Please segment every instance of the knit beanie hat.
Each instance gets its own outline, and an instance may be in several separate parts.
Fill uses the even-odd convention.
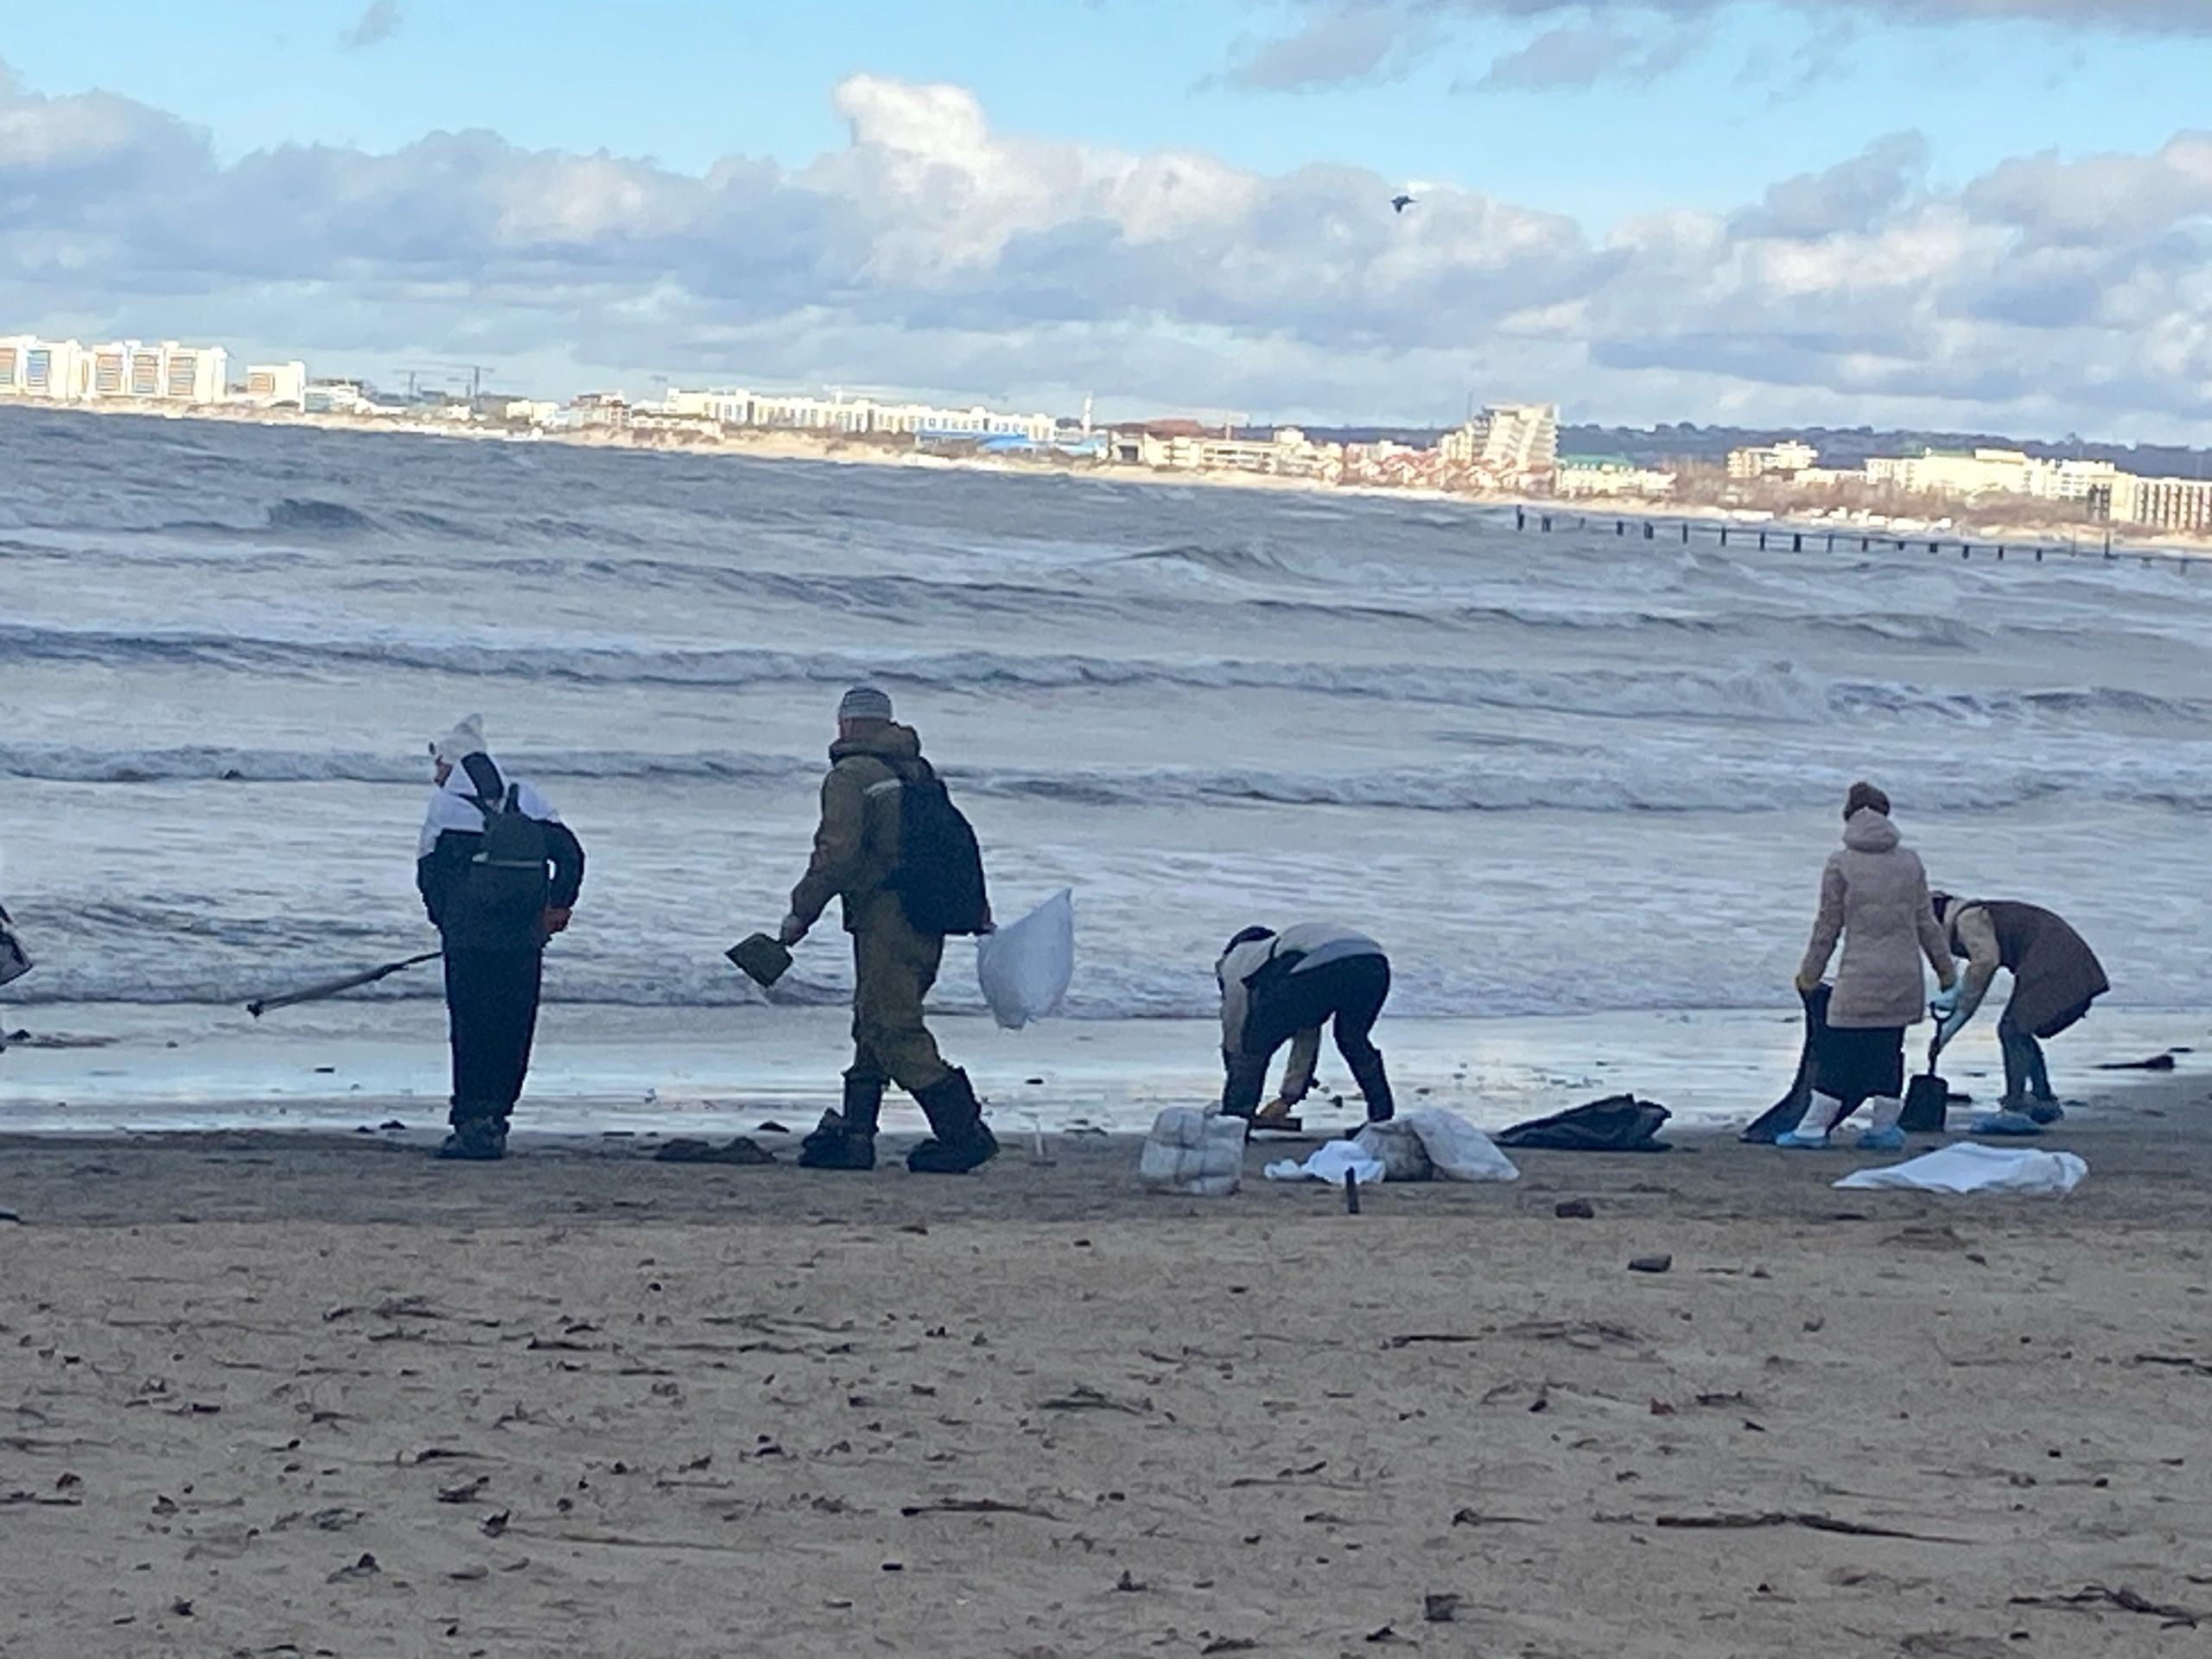
[[[893,704],[888,694],[872,685],[859,685],[849,689],[844,695],[838,708],[840,721],[891,721],[893,718]]]
[[[471,714],[463,718],[446,734],[431,744],[431,753],[437,760],[456,767],[470,755],[487,753],[481,714]]]
[[[1869,782],[1860,781],[1853,785],[1847,795],[1843,814],[1847,821],[1863,810],[1871,810],[1885,817],[1890,816],[1891,810],[1891,801],[1884,791]]]

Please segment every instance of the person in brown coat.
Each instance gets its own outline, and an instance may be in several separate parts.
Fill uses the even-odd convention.
[[[889,695],[870,685],[847,691],[839,708],[839,733],[821,795],[821,818],[809,868],[794,891],[779,938],[786,947],[803,941],[832,901],[840,900],[855,954],[854,1060],[844,1075],[842,1101],[803,1141],[798,1163],[813,1170],[872,1170],[880,1107],[888,1084],[894,1083],[916,1097],[933,1135],[909,1154],[908,1167],[918,1173],[957,1173],[976,1168],[998,1154],[967,1073],[946,1062],[925,1022],[925,1004],[940,969],[945,938],[916,929],[896,888],[901,857],[901,790],[935,780],[914,729],[896,722]]]
[[[2056,1037],[2077,1023],[2111,987],[2101,964],[2082,937],[2060,917],[2039,906],[2012,901],[1963,900],[1939,893],[1934,896],[1936,913],[1945,927],[1950,950],[1968,963],[1955,1006],[1942,1010],[1941,1041],[1948,1046],[1978,1010],[2000,967],[2014,975],[2013,992],[1997,1028],[2006,1075],[2002,1109],[2026,1113],[2038,1123],[2052,1123],[2064,1116],[2050,1084],[2040,1041]]]
[[[1936,918],[1924,868],[1891,822],[1889,797],[1863,781],[1851,787],[1845,807],[1844,849],[1830,857],[1824,870],[1818,918],[1796,983],[1803,995],[1820,985],[1840,940],[1843,947],[1823,1033],[1816,1048],[1813,1097],[1796,1129],[1778,1138],[1776,1144],[1795,1149],[1826,1147],[1832,1127],[1865,1102],[1873,1101],[1873,1128],[1859,1140],[1862,1149],[1893,1150],[1903,1146],[1904,1033],[1929,1014],[1923,957],[1948,993],[1958,977],[1946,934]]]

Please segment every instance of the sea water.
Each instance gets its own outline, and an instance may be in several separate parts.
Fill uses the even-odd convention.
[[[543,1089],[559,1090],[563,1045],[700,1045],[702,1094],[745,1086],[760,996],[721,957],[731,940],[776,920],[803,866],[838,692],[858,678],[888,688],[980,829],[1002,912],[1073,887],[1080,961],[1058,1045],[1086,1026],[1206,1018],[1220,945],[1246,924],[1339,917],[1385,941],[1397,972],[1390,1022],[1501,1020],[1702,1011],[1781,1028],[1846,785],[1877,779],[1941,886],[2054,906],[2099,947],[2116,982],[2109,1009],[2144,1023],[2201,1008],[2202,850],[2212,795],[2212,568],[1961,559],[1915,549],[1791,552],[1583,531],[1516,533],[1510,515],[1462,503],[603,449],[0,410],[0,887],[41,964],[4,995],[0,1023],[156,1042],[141,1072],[244,1098],[303,1040],[404,1034],[424,1095],[438,1092],[435,970],[393,979],[356,1006],[231,1030],[245,999],[425,948],[411,868],[432,735],[480,710],[499,757],[553,798],[589,850],[585,900],[550,959]],[[804,948],[784,1001],[831,1007],[850,980],[833,927]],[[1200,1027],[1161,1025],[1163,1077],[1211,1064]],[[938,1001],[952,1012],[981,1006],[957,946]],[[20,1053],[0,1061],[0,1108],[35,1104]],[[835,1082],[834,1020],[818,1069]]]

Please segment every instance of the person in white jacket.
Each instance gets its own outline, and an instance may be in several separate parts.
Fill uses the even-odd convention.
[[[1302,1101],[1313,1086],[1323,1026],[1332,1023],[1336,1044],[1363,1093],[1370,1122],[1388,1122],[1395,1111],[1382,1056],[1371,1039],[1371,1031],[1389,995],[1391,975],[1388,956],[1375,940],[1347,926],[1309,922],[1278,932],[1264,927],[1249,927],[1232,938],[1216,966],[1221,992],[1226,1081],[1221,1109],[1225,1116],[1255,1116],[1274,1053],[1287,1041],[1293,1047],[1279,1098],[1283,1111]]]

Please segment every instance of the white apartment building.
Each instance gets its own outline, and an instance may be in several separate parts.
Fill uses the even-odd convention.
[[[2174,478],[2147,478],[2118,473],[2096,488],[2092,499],[2111,520],[2167,532],[2202,534],[2212,531],[2212,480]]]
[[[1731,480],[1749,480],[1777,474],[1793,476],[1815,467],[1820,456],[1817,448],[1800,442],[1786,441],[1770,446],[1739,448],[1731,452],[1727,459],[1727,471]]]
[[[1641,467],[1624,457],[1567,457],[1560,458],[1554,476],[1554,493],[1562,498],[1579,499],[1623,497],[1649,499],[1671,496],[1678,481],[1676,474]]]
[[[2020,451],[1979,448],[1968,453],[1926,450],[1917,458],[1869,458],[1866,471],[1869,484],[1906,492],[1967,498],[1992,493],[2009,493],[2055,501],[2086,501],[2094,488],[2116,478],[2118,470],[2111,462],[2074,460],[2057,461],[2032,458]]]
[[[1515,482],[1554,473],[1558,466],[1558,407],[1554,405],[1509,404],[1489,407],[1479,418],[1446,435],[1439,443],[1439,452],[1446,462],[1472,467],[1496,483]]]
[[[0,394],[67,401],[108,399],[207,404],[221,403],[227,394],[228,354],[223,348],[167,341],[150,344],[123,340],[86,347],[74,340],[53,340],[20,334],[0,339]]]
[[[83,395],[92,399],[175,402],[199,404],[219,403],[227,396],[228,354],[222,347],[184,345],[173,340],[149,343],[125,339],[88,347],[91,365],[89,383]]]
[[[296,360],[280,364],[249,365],[246,370],[245,395],[248,401],[264,407],[286,405],[304,409],[308,380],[306,364]]]
[[[0,337],[0,396],[67,400],[80,397],[86,372],[86,351],[76,340],[52,340],[25,334]]]
[[[2030,476],[2031,493],[2041,499],[2085,502],[2101,485],[2107,485],[2120,475],[2117,467],[2112,462],[2070,460],[2057,462],[2035,461]]]
[[[1049,442],[1057,430],[1057,419],[1050,415],[1001,413],[979,405],[963,409],[793,393],[760,393],[740,388],[693,391],[671,390],[662,407],[671,416],[705,417],[726,426],[924,437],[977,438],[1018,436],[1033,442]]]
[[[303,407],[307,411],[346,414],[360,413],[371,407],[365,388],[359,382],[326,379],[312,382],[303,391]]]

